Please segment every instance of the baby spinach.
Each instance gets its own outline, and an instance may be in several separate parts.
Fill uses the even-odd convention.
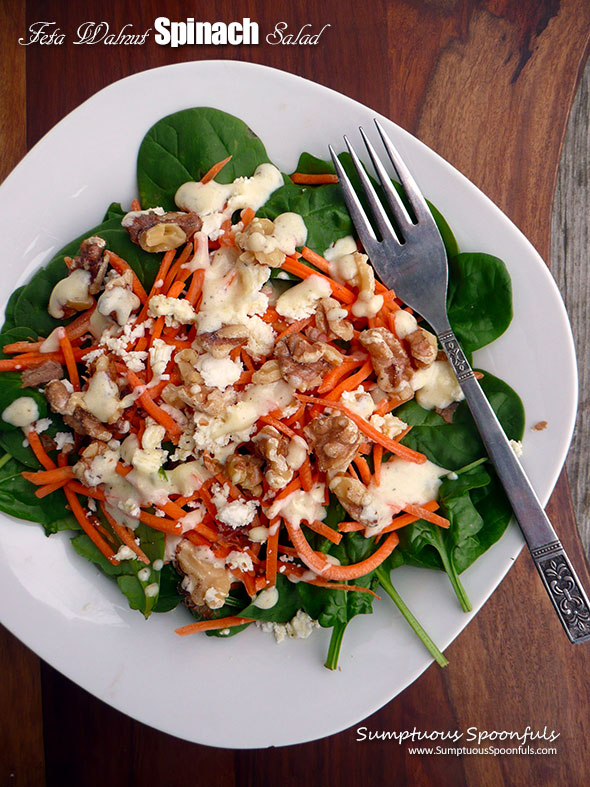
[[[512,294],[511,279],[503,261],[491,255],[482,253],[462,253],[450,258],[449,265],[449,281],[447,303],[449,320],[458,339],[464,349],[470,353],[497,339],[508,327],[512,319]]]
[[[135,531],[135,536],[140,539],[141,547],[151,562],[149,568],[149,577],[145,580],[139,578],[138,573],[147,567],[142,561],[136,559],[122,561],[115,565],[109,562],[85,533],[72,539],[72,544],[76,552],[94,564],[104,573],[115,580],[122,593],[127,597],[130,608],[140,610],[147,619],[157,604],[160,584],[160,571],[156,571],[153,567],[154,560],[162,560],[164,556],[165,538],[163,533],[153,530],[141,523]],[[153,595],[146,594],[146,587],[156,585],[158,589],[157,593]]]
[[[31,484],[22,477],[21,472],[30,469],[6,453],[0,460],[0,510],[17,518],[42,524],[47,535],[63,530],[73,530],[79,527],[74,517],[66,507],[65,495],[61,489],[39,500],[34,494]]]
[[[18,372],[4,372],[2,379],[2,384],[0,387],[0,432],[14,431],[18,431],[21,443],[23,442],[23,436],[22,429],[7,422],[1,416],[5,409],[17,399],[23,397],[32,398],[36,403],[39,413],[39,418],[44,418],[47,414],[47,401],[43,395],[35,388],[29,388],[23,389],[21,386],[21,374]]]
[[[228,183],[241,176],[251,176],[258,165],[269,160],[263,144],[251,129],[241,120],[217,109],[202,107],[179,111],[160,120],[149,129],[140,146],[137,165],[137,176],[140,201],[143,208],[161,206],[167,210],[175,210],[174,195],[179,186],[188,181],[198,181],[216,163],[232,155],[231,159],[216,177],[219,183]]]

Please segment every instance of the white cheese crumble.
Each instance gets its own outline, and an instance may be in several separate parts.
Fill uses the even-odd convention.
[[[241,360],[233,360],[229,357],[220,358],[216,358],[207,353],[199,356],[196,362],[196,367],[201,374],[205,385],[223,390],[237,382],[244,370]]]
[[[292,620],[285,624],[265,621],[255,623],[262,631],[274,634],[277,644],[281,643],[288,637],[294,639],[307,639],[313,632],[313,630],[319,627],[319,623],[302,610],[298,610]]]
[[[198,317],[193,307],[187,300],[169,297],[158,294],[153,296],[149,301],[148,310],[148,314],[152,317],[156,318],[162,316],[165,318],[165,322],[166,326],[177,327],[179,323],[185,325],[194,323]]]
[[[126,561],[130,560],[135,559],[136,555],[134,551],[130,547],[126,545],[121,545],[118,550],[114,557],[119,561]]]

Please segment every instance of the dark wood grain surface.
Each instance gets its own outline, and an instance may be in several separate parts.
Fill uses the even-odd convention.
[[[549,254],[551,206],[561,145],[590,30],[590,5],[584,0],[374,0],[363,5],[349,0],[288,3],[218,2],[214,5],[152,2],[73,3],[5,0],[0,5],[0,177],[4,177],[32,144],[73,108],[100,88],[128,74],[167,63],[211,57],[249,60],[280,68],[325,84],[373,107],[413,133],[459,168],[491,197],[527,235],[545,259]],[[452,664],[445,671],[433,666],[408,689],[363,724],[372,730],[465,730],[471,726],[487,730],[553,729],[559,732],[556,755],[468,756],[416,756],[394,741],[357,742],[354,729],[309,745],[262,751],[216,750],[177,740],[131,720],[84,692],[38,659],[3,629],[0,635],[0,785],[276,785],[322,784],[501,785],[583,785],[590,774],[587,740],[590,735],[590,647],[568,645],[527,556],[523,555],[482,611],[446,652]],[[116,30],[129,22],[143,32],[159,14],[178,20],[201,13],[200,19],[232,21],[246,15],[259,22],[263,36],[284,20],[294,32],[308,22],[317,30],[330,23],[317,46],[181,47],[175,50],[149,42],[139,47],[75,46],[70,42],[80,22],[105,20]],[[562,474],[549,505],[550,514],[587,587],[590,579],[573,519],[567,481]],[[69,40],[61,46],[17,45],[28,24],[41,20],[56,21]],[[272,718],[258,720],[253,708],[253,723],[272,725]]]

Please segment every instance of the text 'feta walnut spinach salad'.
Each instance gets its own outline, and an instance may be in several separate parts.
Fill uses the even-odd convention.
[[[75,550],[114,579],[132,607],[145,614],[170,611],[183,601],[196,620],[176,630],[182,635],[200,631],[228,637],[255,622],[277,636],[307,636],[316,625],[333,629],[326,665],[335,669],[345,628],[355,615],[369,613],[379,592],[390,596],[440,665],[447,662],[396,593],[390,572],[402,564],[445,571],[465,611],[471,608],[458,576],[503,534],[512,512],[485,452],[456,380],[432,333],[375,276],[357,241],[331,164],[303,153],[294,176],[284,175],[269,162],[263,143],[238,119],[212,108],[180,111],[154,124],[140,146],[137,169],[139,196],[126,214],[117,203],[109,207],[102,223],[70,243],[10,297],[1,336],[0,435],[0,509],[18,518],[40,522],[48,533],[79,529],[71,542]],[[512,317],[510,278],[502,261],[484,253],[460,253],[446,220],[432,207],[450,258],[449,319],[467,354],[503,334]],[[510,439],[521,439],[525,414],[518,396],[503,382],[486,372],[480,381]],[[341,159],[354,181],[346,154]]]

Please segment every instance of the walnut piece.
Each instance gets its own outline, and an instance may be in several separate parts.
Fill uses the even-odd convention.
[[[290,482],[293,477],[293,470],[289,465],[287,458],[289,451],[289,439],[283,435],[274,427],[268,425],[263,427],[253,439],[257,451],[264,459],[266,463],[264,474],[267,482],[272,489],[280,489]]]
[[[436,336],[430,332],[419,327],[405,337],[410,347],[410,353],[418,368],[425,368],[429,366],[436,360],[438,352]]]
[[[377,515],[376,511],[372,505],[372,497],[368,489],[358,480],[347,475],[340,474],[331,479],[329,486],[331,491],[335,494],[341,504],[354,520],[361,523],[369,526],[377,522]]]
[[[113,433],[92,414],[78,405],[72,403],[70,394],[61,380],[53,380],[46,385],[44,394],[52,410],[62,415],[65,423],[70,426],[79,434],[93,437],[94,439],[106,441],[111,439]]]
[[[21,387],[35,387],[48,382],[61,379],[63,374],[62,365],[55,361],[47,361],[39,365],[26,369],[22,373],[22,380]]]
[[[263,491],[262,482],[262,474],[261,469],[264,461],[261,457],[250,455],[242,455],[237,453],[231,455],[228,459],[225,466],[227,475],[232,482],[243,490],[249,492],[255,497],[260,497]]]
[[[218,609],[222,607],[229,593],[233,577],[225,567],[223,560],[216,560],[209,547],[198,547],[187,539],[182,539],[176,549],[175,561],[177,570],[184,575],[182,587],[187,594],[187,603],[206,616],[210,615],[210,610]]]
[[[249,337],[247,327],[242,325],[226,325],[216,331],[197,335],[195,340],[195,344],[202,352],[207,352],[215,358],[226,358],[234,348],[246,344]]]
[[[256,371],[252,374],[252,382],[256,384],[267,384],[276,382],[282,379],[281,371],[279,363],[276,359],[272,359],[267,361]]]
[[[346,416],[340,415],[323,415],[315,418],[303,429],[317,458],[320,470],[327,472],[342,471],[346,470],[356,453],[358,447],[362,440],[362,436],[356,424]]]
[[[235,233],[235,244],[242,252],[239,258],[244,263],[257,263],[274,268],[280,267],[285,259],[285,253],[277,247],[276,240],[273,236],[275,228],[273,222],[269,219],[255,217],[242,232]]]
[[[385,328],[380,327],[366,330],[361,333],[359,338],[370,354],[373,367],[376,373],[379,388],[388,393],[393,393],[402,398],[411,397],[413,392],[409,380],[412,376],[413,372],[410,361],[403,348],[401,343],[394,334]]]
[[[336,299],[329,297],[320,300],[315,315],[315,321],[317,329],[328,336],[332,335],[345,341],[350,341],[353,336],[353,324],[347,319],[348,315],[347,310],[343,309]]]
[[[282,377],[292,386],[301,391],[312,389],[318,386],[327,372],[342,361],[342,357],[338,350],[320,342],[313,344],[300,334],[296,333],[278,341],[275,348],[275,356],[278,361]]]
[[[158,213],[155,209],[143,212],[131,212],[124,217],[122,224],[129,234],[131,240],[146,251],[156,253],[176,248],[186,242],[193,234],[201,229],[202,221],[196,213],[176,212]]]
[[[79,254],[70,261],[70,270],[74,270],[80,268],[89,271],[91,275],[91,281],[87,291],[92,295],[98,293],[101,287],[109,262],[108,257],[105,253],[106,243],[103,239],[98,236],[91,236],[81,242]]]

